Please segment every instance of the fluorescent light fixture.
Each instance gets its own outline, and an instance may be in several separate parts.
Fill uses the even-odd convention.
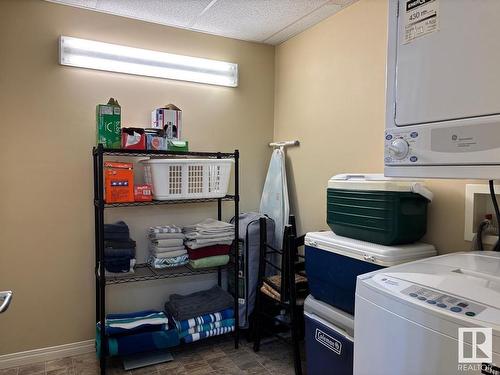
[[[233,87],[238,86],[238,65],[233,63],[173,54],[89,40],[65,36],[61,36],[59,54],[60,64],[70,66],[147,76]]]

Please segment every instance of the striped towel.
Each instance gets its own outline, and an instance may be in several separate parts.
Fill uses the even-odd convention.
[[[230,308],[214,313],[206,314],[196,317],[189,319],[179,321],[175,321],[176,326],[179,332],[187,330],[196,326],[199,326],[208,323],[212,323],[223,320],[228,319],[234,318],[234,310],[231,308]]]
[[[153,310],[146,310],[137,312],[121,314],[108,314],[105,321],[106,331],[106,335],[111,336],[123,334],[130,334],[136,332],[156,330],[163,330],[167,328],[168,324],[168,319],[164,312]],[[100,323],[96,324],[100,327]]]
[[[188,335],[183,338],[184,342],[189,343],[197,341],[206,338],[220,335],[234,331],[234,325],[232,326],[226,327],[222,327],[218,328],[208,331],[201,332]]]
[[[208,323],[190,328],[187,330],[179,332],[179,337],[182,338],[188,335],[196,333],[208,331],[213,330],[217,328],[234,326],[235,324],[235,320],[233,319],[227,319],[219,321],[212,323]]]
[[[153,256],[150,257],[149,263],[152,267],[157,269],[170,268],[179,266],[184,265],[188,263],[188,256],[187,254],[179,256],[170,258],[157,258]]]
[[[165,225],[163,226],[156,226],[150,227],[148,232],[151,236],[151,234],[162,233],[182,233],[182,229],[180,227],[173,225]]]

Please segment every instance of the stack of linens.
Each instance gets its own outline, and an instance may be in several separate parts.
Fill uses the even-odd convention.
[[[129,228],[126,223],[122,221],[119,221],[113,224],[104,224],[104,264],[107,276],[121,275],[134,272],[134,268],[136,261],[135,256],[136,242],[130,238]]]
[[[150,258],[149,262],[151,266],[158,269],[175,267],[187,264],[188,260],[188,254],[184,244],[185,237],[180,227],[172,225],[166,225],[164,226],[156,226],[149,229],[148,235],[150,243]]]
[[[125,314],[108,314],[105,323],[105,333],[107,337],[107,344],[106,353],[111,356],[120,356],[129,355],[142,352],[166,349],[179,344],[179,339],[177,329],[173,325],[169,327],[169,321],[164,312],[152,310],[136,312]],[[96,347],[98,355],[100,354],[100,348],[101,344],[100,335],[101,325],[97,322]]]
[[[218,286],[215,286],[208,290],[197,292],[184,296],[176,294],[171,295],[169,300],[165,305],[165,310],[172,318],[177,328],[179,337],[186,343],[200,340],[209,337],[223,334],[234,331],[235,326],[233,304],[234,306],[234,300],[232,296]]]
[[[183,231],[186,237],[185,243],[189,256],[190,266],[196,269],[221,266],[227,264],[229,260],[229,254],[234,238],[234,225],[213,219],[207,219],[200,223],[184,227]]]

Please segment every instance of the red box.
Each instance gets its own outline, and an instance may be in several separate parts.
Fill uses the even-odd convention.
[[[147,184],[143,184],[145,185],[138,185],[134,187],[134,198],[136,202],[145,202],[152,201],[152,189],[151,185]]]
[[[129,127],[131,128],[122,128],[122,134],[121,145],[122,149],[145,150],[146,148],[146,136],[145,132],[143,128],[135,128]]]
[[[111,203],[134,202],[134,179],[133,164],[131,163],[115,162],[106,161],[104,164],[105,190],[105,199],[106,203]]]

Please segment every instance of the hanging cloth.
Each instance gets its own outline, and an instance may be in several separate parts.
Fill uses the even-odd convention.
[[[274,150],[271,159],[262,194],[260,205],[260,213],[264,214],[274,220],[275,224],[274,242],[273,246],[278,249],[282,249],[283,233],[285,225],[288,224],[289,210],[289,203],[285,163],[285,155],[283,147]]]

